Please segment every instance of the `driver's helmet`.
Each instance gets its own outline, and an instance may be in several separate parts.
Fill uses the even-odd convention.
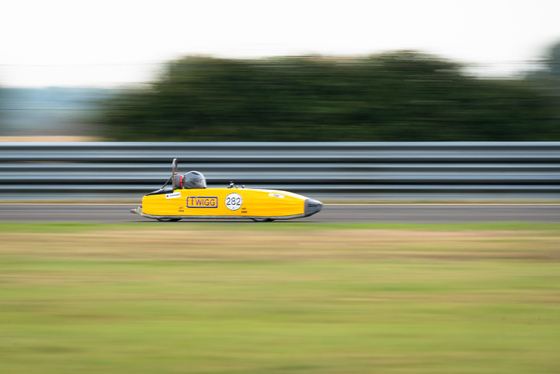
[[[207,187],[206,183],[205,178],[202,173],[201,173],[197,171],[191,171],[184,175],[183,176],[181,183],[183,188],[198,189],[204,189]]]

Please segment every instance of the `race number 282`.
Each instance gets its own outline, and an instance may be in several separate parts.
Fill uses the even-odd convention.
[[[242,203],[242,198],[239,194],[235,193],[232,193],[227,196],[225,200],[225,204],[227,208],[233,211],[237,210],[241,207]]]

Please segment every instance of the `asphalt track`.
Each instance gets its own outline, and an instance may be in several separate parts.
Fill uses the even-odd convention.
[[[274,223],[291,222],[344,223],[469,223],[494,222],[523,222],[560,223],[560,204],[385,204],[381,205],[373,204],[331,204],[324,206],[321,212],[313,216],[301,219],[289,221],[278,221]],[[147,219],[131,214],[129,210],[137,206],[130,204],[0,204],[0,222],[57,222],[114,223],[150,222],[156,224],[169,224]],[[175,224],[187,224],[194,220],[183,220]],[[249,220],[230,220],[227,222],[253,222]],[[205,223],[209,220],[197,220]]]

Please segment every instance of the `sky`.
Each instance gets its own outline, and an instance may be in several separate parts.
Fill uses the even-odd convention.
[[[187,55],[206,55],[231,58],[251,58],[316,54],[342,56],[360,56],[398,50],[416,50],[466,64],[477,74],[489,76],[511,76],[528,69],[546,54],[546,50],[560,40],[560,0],[291,0],[0,0],[0,86],[42,87],[47,86],[86,86],[109,87],[146,82],[155,79],[162,63]]]

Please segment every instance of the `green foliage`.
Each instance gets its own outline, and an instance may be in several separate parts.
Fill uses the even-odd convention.
[[[560,42],[558,42],[549,49],[548,52],[543,61],[543,67],[539,70],[534,71],[528,74],[526,80],[536,87],[537,87],[542,97],[543,97],[548,101],[550,106],[557,108],[560,108]],[[557,110],[555,114],[557,119],[560,119],[560,111]]]
[[[421,53],[403,51],[361,58],[293,57],[259,60],[233,60],[204,57],[189,57],[168,63],[158,80],[145,89],[128,91],[106,102],[99,121],[105,125],[105,136],[119,140],[201,141],[490,141],[560,140],[557,110],[525,81],[503,81],[475,79],[464,74],[459,64]]]

